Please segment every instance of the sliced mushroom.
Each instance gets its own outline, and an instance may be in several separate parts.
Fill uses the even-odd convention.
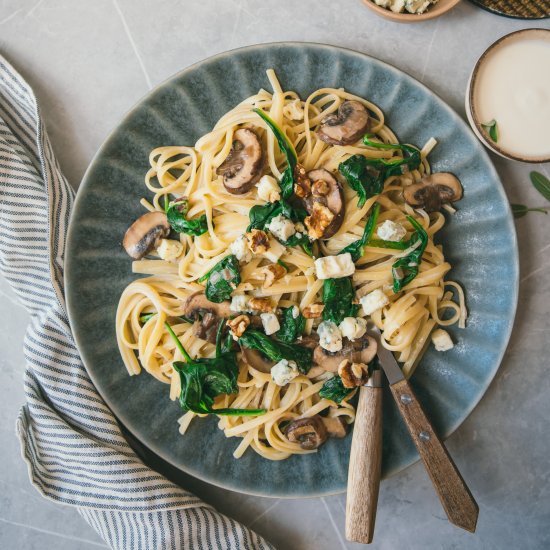
[[[223,175],[223,183],[226,190],[230,193],[239,195],[248,192],[261,176],[263,164],[263,156],[261,143],[256,133],[252,130],[248,128],[240,128],[234,133],[232,147],[229,154],[222,164],[217,169],[217,175]]]
[[[367,364],[373,359],[376,354],[377,348],[377,342],[371,337],[366,335],[361,338],[352,342],[348,340],[343,346],[341,351],[337,352],[329,352],[320,346],[316,347],[313,354],[313,361],[327,371],[334,372],[338,372],[338,367],[343,360],[347,359],[354,363],[362,363]]]
[[[323,423],[330,437],[334,437],[341,438],[345,437],[347,432],[347,425],[345,421],[340,417],[321,417]]]
[[[194,320],[193,329],[194,335],[211,343],[215,343],[220,319],[225,318],[229,318],[233,313],[230,309],[230,302],[226,301],[219,303],[210,302],[201,290],[190,295],[187,299],[184,305],[183,315],[188,318]]]
[[[247,348],[241,346],[242,356],[243,360],[251,367],[261,372],[267,373],[271,373],[271,369],[275,364],[275,362],[268,359],[263,356],[259,351]]]
[[[137,219],[128,229],[125,234],[123,241],[123,246],[128,254],[134,259],[138,260],[142,258],[152,250],[158,246],[161,239],[167,237],[170,231],[170,226],[167,220],[166,213],[156,211],[146,213]]]
[[[357,141],[366,131],[368,126],[369,116],[368,112],[364,105],[358,101],[354,100],[347,100],[342,103],[339,108],[337,114],[330,115],[324,119],[318,133],[319,139],[329,144],[342,145],[348,145]]]
[[[286,435],[290,441],[299,443],[301,448],[307,450],[312,450],[317,448],[325,442],[327,438],[327,431],[324,424],[319,415],[295,420],[289,423],[285,430]]]
[[[318,203],[328,208],[334,216],[329,225],[324,228],[321,238],[326,239],[332,237],[338,230],[342,224],[345,213],[345,206],[343,189],[339,182],[334,178],[330,172],[324,169],[316,169],[306,174],[312,183],[312,194],[305,199],[304,203],[310,215],[314,212],[314,203]]]
[[[405,188],[403,195],[406,202],[410,205],[416,207],[424,208],[427,212],[431,212],[440,210],[442,205],[448,203],[457,201],[461,199],[463,194],[463,189],[461,184],[457,177],[450,173],[440,172],[442,173],[435,173],[425,177],[418,183]]]

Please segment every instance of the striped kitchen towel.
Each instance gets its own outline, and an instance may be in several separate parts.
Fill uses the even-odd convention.
[[[31,315],[31,321],[24,343],[27,365],[24,378],[26,401],[18,418],[17,429],[32,483],[44,496],[60,503],[74,506],[112,548],[123,550],[192,549],[273,549],[271,545],[253,532],[222,514],[144,465],[126,442],[114,417],[95,389],[81,361],[70,331],[63,294],[63,259],[66,235],[73,199],[73,192],[61,172],[52,150],[33,91],[18,73],[0,55],[0,270]]]

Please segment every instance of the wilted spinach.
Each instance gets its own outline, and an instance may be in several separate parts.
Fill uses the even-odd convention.
[[[336,279],[325,279],[323,285],[323,301],[325,306],[323,310],[323,319],[327,321],[331,321],[339,325],[345,317],[355,317],[359,308],[358,304],[353,303],[355,296],[351,277],[344,277]]]
[[[339,254],[350,253],[354,262],[357,262],[363,254],[363,249],[371,239],[374,231],[379,214],[380,208],[379,204],[375,202],[370,216],[366,223],[362,237],[347,246],[339,252]]]
[[[273,361],[278,362],[283,359],[295,361],[298,368],[302,373],[306,374],[312,366],[312,350],[298,344],[293,344],[275,340],[257,330],[251,329],[247,329],[239,339],[239,344],[247,348],[259,351]]]
[[[185,197],[171,202],[170,203],[166,211],[167,219],[172,229],[179,233],[182,233],[197,236],[201,235],[208,231],[207,220],[205,213],[196,219],[187,219],[186,215],[189,210],[189,201]]]
[[[398,260],[392,265],[393,287],[393,291],[397,293],[417,276],[421,259],[428,242],[428,235],[422,226],[411,216],[406,217],[413,226],[415,230],[408,243],[410,247],[420,240],[420,245],[406,256]]]
[[[290,307],[288,308],[282,308],[282,314],[280,320],[280,329],[277,333],[277,338],[282,341],[288,343],[293,343],[303,333],[305,326],[305,319],[301,313],[298,313],[297,317],[294,317],[293,313],[294,307]]]
[[[219,262],[205,275],[199,279],[199,283],[207,279],[205,294],[208,300],[215,303],[219,303],[229,299],[232,293],[241,281],[239,267],[239,262],[235,255],[230,254]]]
[[[340,404],[342,400],[348,396],[353,390],[353,388],[348,388],[344,387],[340,376],[335,376],[325,382],[319,392],[319,396],[323,398],[328,399]]]

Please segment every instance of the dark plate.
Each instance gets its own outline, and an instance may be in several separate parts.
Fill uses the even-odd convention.
[[[154,452],[183,471],[214,484],[238,491],[268,496],[316,496],[345,491],[350,440],[330,440],[318,453],[277,462],[267,461],[250,450],[238,461],[231,456],[239,440],[226,438],[216,427],[216,418],[195,419],[185,436],[178,435],[179,406],[168,399],[168,387],[146,374],[130,378],[119,356],[115,335],[115,313],[120,293],[133,278],[130,259],[119,245],[127,226],[143,211],[138,200],[147,193],[143,182],[151,149],[163,145],[192,143],[209,130],[220,116],[261,87],[270,88],[264,70],[274,67],[284,88],[297,91],[302,97],[323,86],[344,87],[377,103],[386,113],[388,123],[402,140],[422,145],[433,135],[441,142],[430,157],[435,171],[452,171],[460,177],[466,192],[459,209],[439,237],[453,266],[452,277],[465,286],[470,314],[467,330],[451,329],[456,348],[442,355],[430,349],[411,381],[437,431],[445,437],[455,430],[480,400],[499,367],[511,331],[517,299],[518,273],[517,242],[509,205],[497,175],[485,151],[465,123],[442,100],[407,74],[366,55],[326,45],[285,43],[249,47],[221,54],[185,69],[152,91],[128,113],[95,155],[80,187],[71,220],[66,255],[66,292],[72,329],[86,368],[105,401],[134,436]],[[405,427],[387,394],[384,413],[383,476],[393,474],[419,459]]]
[[[469,0],[478,5],[487,11],[495,14],[513,18],[530,20],[537,19],[542,19],[550,17],[550,0]]]

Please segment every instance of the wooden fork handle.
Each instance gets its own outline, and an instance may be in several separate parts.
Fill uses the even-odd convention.
[[[346,506],[346,538],[351,541],[367,544],[373,540],[381,470],[382,442],[382,388],[364,386],[360,388],[358,403],[354,425],[349,467]]]
[[[474,532],[476,527],[479,509],[477,504],[447,450],[434,431],[410,385],[407,380],[402,380],[390,386],[393,396],[402,415],[443,507],[450,521],[454,524],[470,532]]]

